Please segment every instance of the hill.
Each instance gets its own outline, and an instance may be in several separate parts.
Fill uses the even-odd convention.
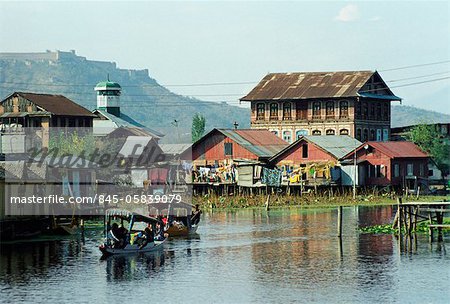
[[[144,125],[159,130],[166,135],[165,140],[174,140],[181,136],[183,141],[189,141],[192,118],[195,113],[200,113],[206,117],[206,128],[210,129],[216,127],[231,128],[236,120],[242,128],[249,128],[249,109],[229,105],[225,103],[209,102],[178,95],[158,84],[156,80],[150,77],[148,70],[134,70],[117,68],[115,62],[108,62],[88,60],[84,57],[76,55],[74,51],[68,52],[48,52],[42,53],[0,53],[0,96],[3,98],[15,91],[27,91],[39,93],[62,94],[89,109],[93,110],[96,106],[96,96],[94,90],[95,85],[108,77],[122,86],[121,111]]]
[[[410,106],[400,105],[396,105],[391,107],[391,127],[399,127],[412,125],[416,124],[427,123],[450,123],[450,115],[445,114],[437,112],[414,107]]]
[[[48,51],[41,53],[0,53],[0,96],[3,98],[15,91],[27,91],[41,93],[62,94],[89,109],[93,110],[96,105],[95,85],[108,77],[122,86],[121,111],[144,125],[158,130],[167,135],[163,141],[176,140],[180,139],[185,142],[190,141],[190,132],[193,115],[198,112],[205,116],[207,121],[206,130],[216,127],[221,128],[232,128],[235,121],[239,123],[240,128],[248,128],[250,124],[250,110],[222,103],[204,101],[175,94],[150,77],[148,70],[119,69],[114,62],[110,62],[89,60],[84,57],[76,55],[74,51],[68,52],[57,51],[53,52]],[[408,106],[402,106],[394,105],[392,109],[392,127],[404,126],[419,123],[450,122],[450,115]]]

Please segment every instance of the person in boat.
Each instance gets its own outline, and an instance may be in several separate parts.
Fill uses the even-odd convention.
[[[151,223],[148,223],[145,229],[144,228],[142,239],[140,244],[139,249],[141,249],[148,245],[149,243],[153,243],[154,241],[154,231],[153,231]]]
[[[123,244],[123,239],[121,239],[121,233],[119,229],[119,227],[117,223],[113,223],[110,230],[110,235],[113,242],[113,247],[116,248],[121,248],[121,247]]]
[[[191,225],[197,225],[199,223],[202,212],[199,208],[199,204],[197,204],[196,203],[195,208],[192,212],[191,219]]]
[[[128,231],[121,223],[118,228],[118,237],[121,241],[121,244],[124,248],[129,241],[129,236]]]
[[[159,222],[157,222],[156,225],[156,230],[154,240],[157,241],[163,241],[165,239],[164,230],[164,229],[161,223]]]

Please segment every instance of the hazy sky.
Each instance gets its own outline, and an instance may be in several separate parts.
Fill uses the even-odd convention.
[[[396,94],[404,99],[404,104],[450,113],[450,51],[450,2],[325,2],[279,1],[257,2],[107,2],[0,2],[0,52],[41,52],[47,49],[76,50],[77,54],[91,59],[113,61],[121,68],[149,69],[150,76],[165,85],[182,84],[255,82],[220,86],[168,86],[172,91],[206,100],[219,100],[235,102],[244,95],[268,72],[323,71],[376,69],[381,70],[414,65],[446,61],[446,63],[380,73],[391,87],[442,78],[446,79],[392,89]]]

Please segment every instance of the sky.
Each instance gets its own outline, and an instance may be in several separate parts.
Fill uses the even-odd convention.
[[[75,50],[78,55],[94,60],[113,61],[121,68],[148,69],[150,76],[176,93],[197,97],[203,100],[224,101],[238,105],[238,99],[248,93],[264,75],[270,72],[333,71],[348,70],[378,70],[395,94],[403,98],[403,104],[424,108],[450,114],[450,2],[364,1],[313,1],[265,1],[183,2],[119,1],[83,2],[79,1],[41,2],[0,1],[0,52],[42,52],[46,50]]]

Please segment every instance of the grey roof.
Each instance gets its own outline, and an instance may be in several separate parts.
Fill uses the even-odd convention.
[[[117,127],[134,128],[138,127],[139,128],[145,129],[146,131],[151,133],[153,137],[158,138],[160,138],[164,136],[164,134],[150,128],[148,128],[133,119],[127,115],[123,113],[120,113],[120,117],[119,117],[100,109],[96,109],[93,113],[98,113],[103,116],[117,125]]]
[[[183,144],[159,144],[159,145],[162,150],[164,154],[178,155],[189,149],[192,145],[192,143],[185,143]]]
[[[306,140],[315,144],[320,147],[324,150],[333,155],[338,159],[342,158],[344,156],[353,150],[358,147],[363,143],[356,139],[347,135],[325,135],[323,136],[303,136]]]
[[[144,149],[149,143],[152,139],[152,137],[144,136],[129,136],[126,140],[121,149],[118,153],[126,157],[141,155]]]
[[[268,158],[281,150],[289,144],[271,132],[267,130],[263,129],[216,129],[220,132],[234,141],[238,144],[257,156],[261,158]]]
[[[325,135],[321,136],[303,136],[270,158],[269,162],[271,162],[277,159],[286,152],[292,149],[305,140],[316,145],[328,153],[332,155],[337,159],[339,159],[343,157],[361,145],[362,143],[356,139],[351,137],[347,135]]]

